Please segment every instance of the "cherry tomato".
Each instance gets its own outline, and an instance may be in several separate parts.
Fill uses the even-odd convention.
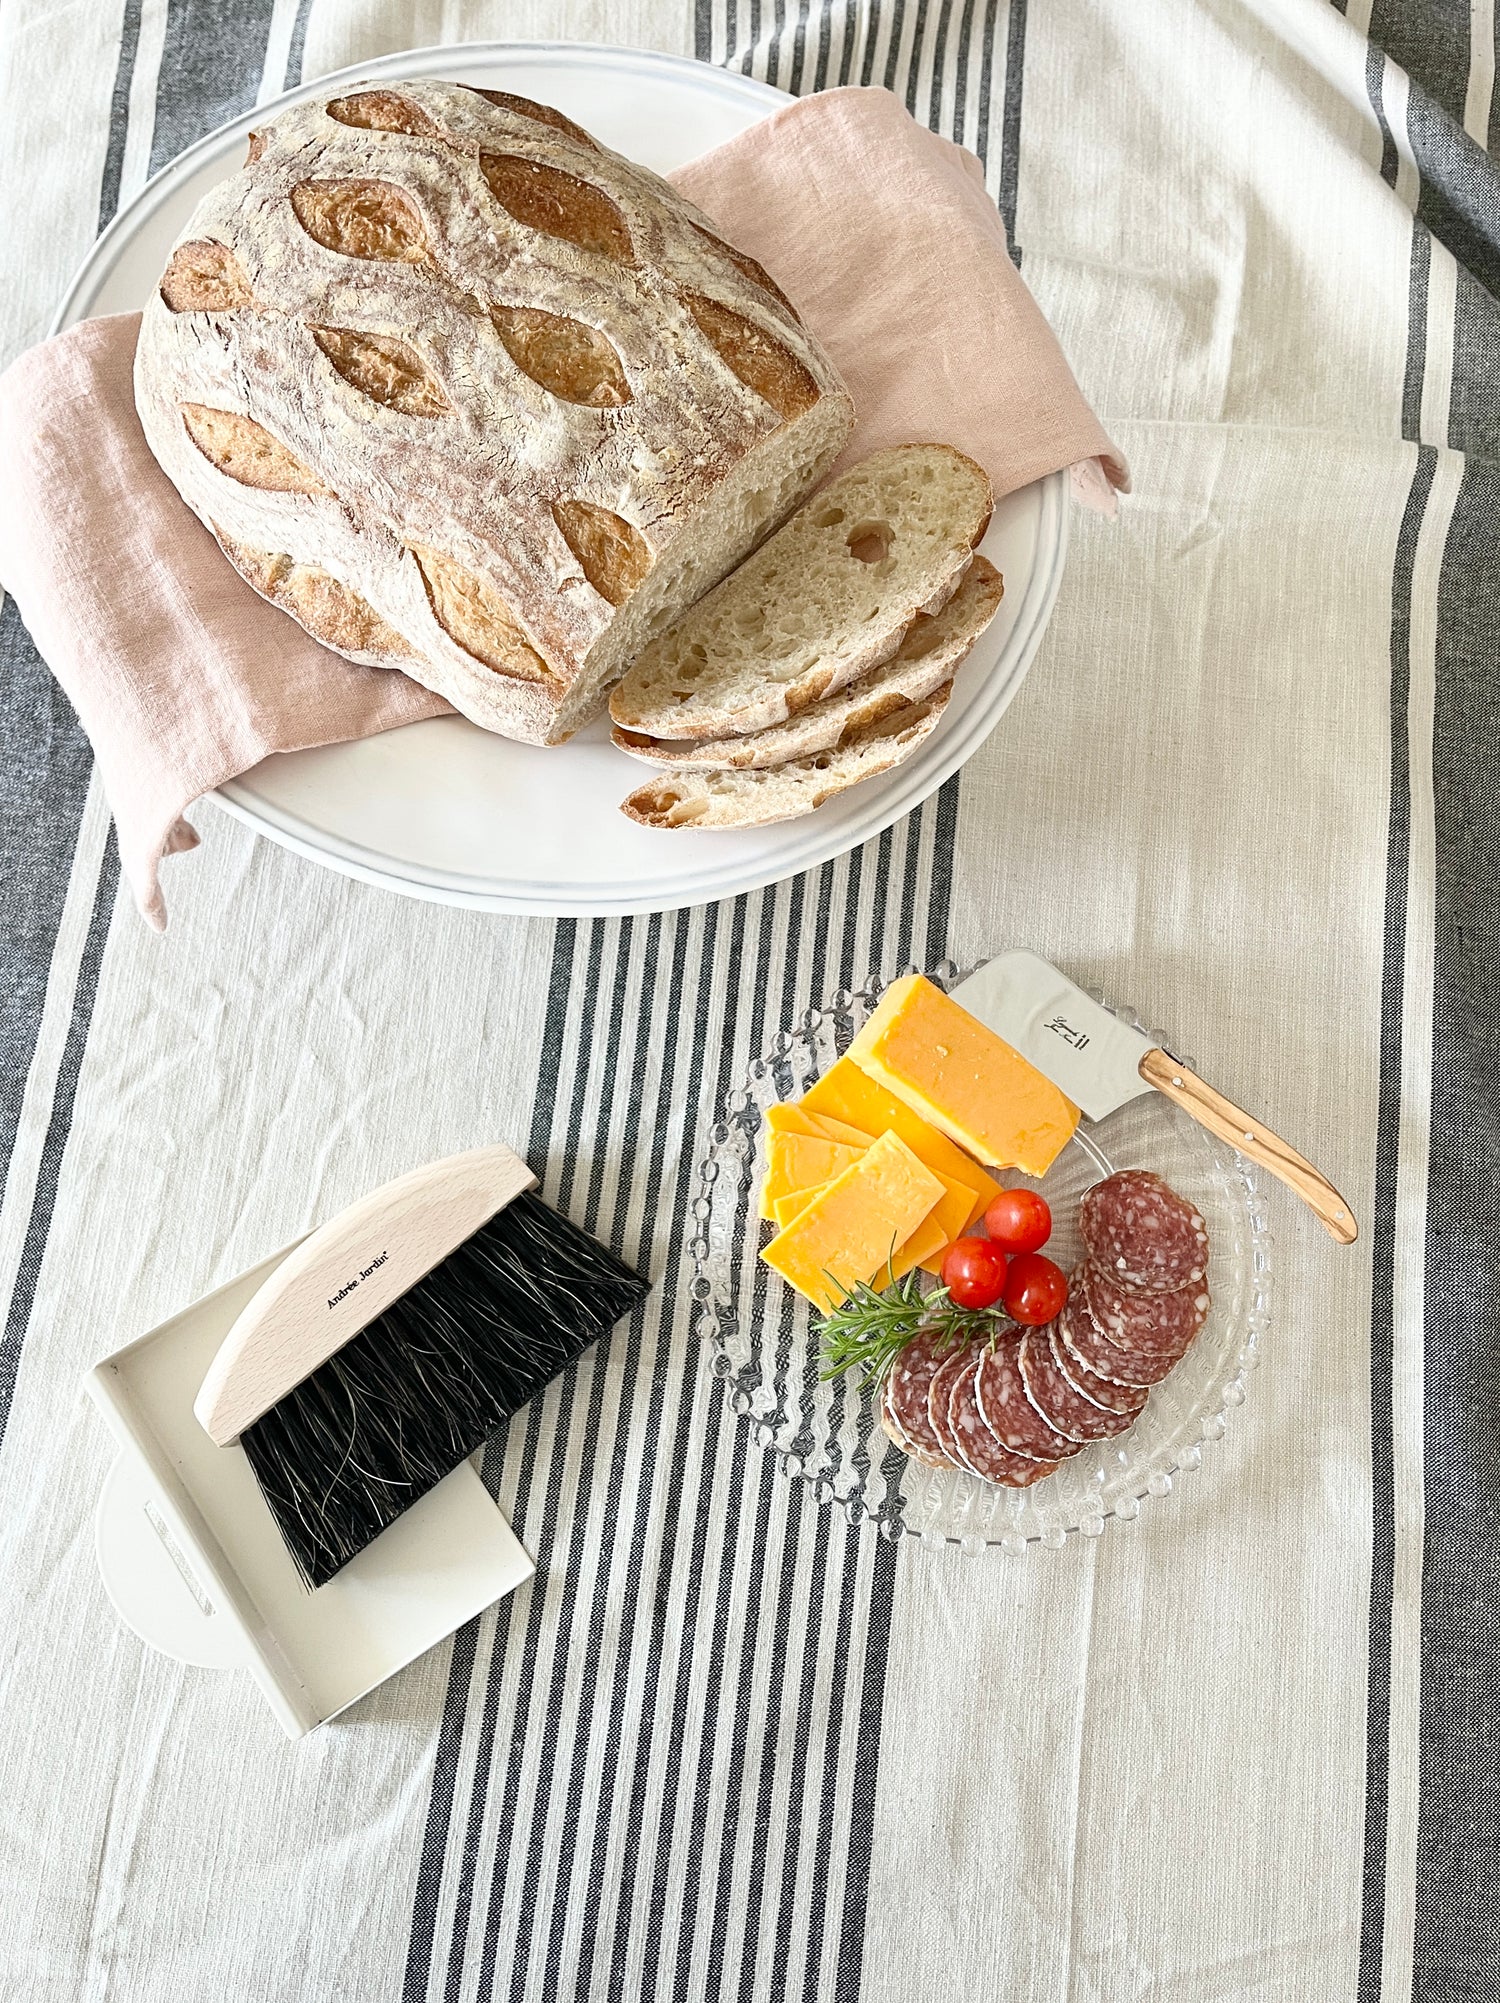
[[[1067,1302],[1069,1282],[1060,1267],[1040,1253],[1024,1252],[1012,1256],[1003,1290],[1003,1302],[1006,1312],[1019,1324],[1038,1326],[1053,1320]]]
[[[1005,1285],[1008,1261],[1003,1249],[988,1239],[975,1236],[962,1236],[951,1245],[942,1263],[941,1279],[953,1303],[960,1308],[975,1310],[988,1308],[999,1300]]]
[[[990,1238],[1010,1254],[1035,1253],[1046,1243],[1051,1231],[1051,1213],[1047,1202],[1037,1192],[1024,1188],[1003,1189],[990,1203],[984,1214],[984,1224]]]

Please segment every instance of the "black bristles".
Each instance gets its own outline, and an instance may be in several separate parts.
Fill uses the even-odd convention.
[[[251,1465],[298,1569],[312,1587],[322,1585],[641,1300],[650,1284],[530,1191],[509,1204],[240,1437]]]

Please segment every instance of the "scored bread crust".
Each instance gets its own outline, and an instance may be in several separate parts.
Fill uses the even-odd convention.
[[[910,444],[870,454],[820,491],[734,572],[640,654],[609,700],[614,724],[639,735],[676,739],[742,735],[786,722],[886,661],[897,651],[914,616],[938,612],[958,586],[989,523],[993,502],[989,478],[975,462],[948,445]]]
[[[918,615],[908,626],[896,652],[887,662],[833,696],[822,699],[788,722],[742,736],[700,740],[658,738],[638,735],[617,726],[611,736],[616,746],[635,758],[671,768],[765,769],[805,759],[858,738],[867,727],[912,706],[949,681],[998,610],[1004,590],[1001,574],[982,556],[977,554],[950,601],[937,615]]]
[[[636,790],[621,803],[622,812],[635,821],[656,828],[730,829],[766,825],[807,815],[843,790],[901,764],[921,746],[940,720],[953,690],[951,680],[923,701],[895,716],[879,719],[846,744],[809,759],[765,769],[700,771],[690,770],[662,774]]]
[[[150,446],[175,485],[255,587],[341,653],[403,668],[481,724],[530,741],[555,742],[587,720],[630,659],[757,543],[814,485],[848,437],[853,407],[832,363],[764,272],[658,177],[602,147],[550,108],[462,86],[425,81],[356,88],[291,107],[254,135],[247,165],[199,204],[144,315],[136,360],[136,402]]]

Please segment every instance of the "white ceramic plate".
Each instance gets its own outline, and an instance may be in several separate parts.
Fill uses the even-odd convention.
[[[1001,501],[983,548],[1007,581],[1003,608],[965,666],[943,721],[912,760],[797,821],[740,833],[645,829],[621,816],[617,804],[650,770],[614,749],[601,721],[563,747],[531,748],[491,735],[457,717],[425,721],[365,741],[275,756],[218,791],[220,805],[262,833],[318,863],[385,887],[439,902],[530,915],[600,916],[666,910],[750,891],[823,862],[877,834],[934,792],[983,742],[1015,693],[1040,642],[1059,586],[1066,550],[1065,477],[1057,474]],[[782,93],[744,76],[678,57],[584,45],[471,44],[396,54],[326,78],[244,115],[191,147],[156,177],[102,235],[59,308],[53,331],[89,316],[135,310],[150,296],[172,244],[205,191],[240,167],[248,131],[288,103],[327,91],[345,79],[437,76],[520,92],[559,107],[618,150],[663,173],[732,138],[785,101]]]

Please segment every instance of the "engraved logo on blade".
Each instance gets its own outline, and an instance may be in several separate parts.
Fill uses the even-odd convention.
[[[1055,1015],[1043,1025],[1044,1029],[1059,1036],[1077,1050],[1085,1049],[1091,1040],[1089,1034],[1074,1027],[1060,1013]]]

